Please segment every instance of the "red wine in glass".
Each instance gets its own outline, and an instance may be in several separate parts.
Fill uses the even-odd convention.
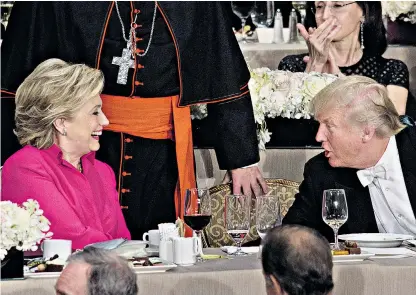
[[[197,214],[195,215],[185,215],[184,218],[185,223],[194,230],[196,231],[200,231],[208,225],[211,219],[211,215]]]

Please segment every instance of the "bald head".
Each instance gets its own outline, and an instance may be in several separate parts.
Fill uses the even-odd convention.
[[[97,295],[101,294],[112,295],[136,295],[138,291],[136,279],[136,275],[128,264],[126,260],[109,251],[89,247],[83,251],[78,252],[70,256],[68,260],[68,264],[63,271],[56,284],[56,291],[57,295]]]
[[[312,229],[296,225],[286,225],[276,228],[269,232],[266,237],[262,252],[262,260],[264,273],[266,277],[266,281],[276,281],[281,292],[270,293],[270,288],[276,289],[275,284],[268,284],[269,294],[278,294],[299,295],[297,294],[320,295],[327,294],[333,289],[332,272],[333,263],[329,243],[319,233]]]
[[[55,287],[57,295],[84,295],[88,294],[88,274],[91,268],[90,264],[79,262],[77,263],[72,263],[68,264],[62,272],[57,282]]]

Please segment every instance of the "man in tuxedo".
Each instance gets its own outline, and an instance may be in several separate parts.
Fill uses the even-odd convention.
[[[315,115],[315,119],[320,123],[316,138],[322,145],[325,151],[307,162],[304,169],[304,178],[294,203],[283,220],[284,224],[300,224],[316,229],[330,241],[334,239],[332,229],[322,220],[322,201],[323,191],[327,189],[345,189],[348,208],[348,221],[339,229],[339,234],[354,233],[367,233],[384,232],[416,235],[416,127],[408,120],[404,120],[408,125],[402,124],[399,115],[387,95],[386,88],[369,78],[358,76],[350,76],[339,79],[318,93],[312,102],[312,111]]]

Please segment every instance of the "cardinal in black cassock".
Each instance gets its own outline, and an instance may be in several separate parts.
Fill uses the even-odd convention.
[[[266,189],[264,181],[257,167],[250,166],[259,161],[256,132],[251,101],[247,84],[250,77],[245,61],[232,30],[225,6],[230,3],[212,2],[121,2],[15,2],[1,48],[2,130],[2,163],[20,147],[13,133],[14,93],[20,84],[40,62],[50,58],[58,58],[73,63],[84,63],[103,71],[105,78],[105,87],[102,95],[104,112],[111,123],[100,138],[101,147],[96,157],[111,165],[117,176],[120,201],[132,239],[141,239],[141,234],[163,222],[173,222],[177,216],[183,216],[183,200],[185,188],[196,187],[195,179],[189,106],[198,103],[208,103],[208,111],[216,139],[215,147],[220,168],[232,171],[235,192],[243,189],[247,194],[244,180],[251,182],[250,189],[257,192],[261,188]]]

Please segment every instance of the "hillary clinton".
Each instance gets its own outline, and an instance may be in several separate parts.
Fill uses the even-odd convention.
[[[16,92],[15,133],[22,147],[5,162],[2,173],[2,199],[20,203],[29,198],[36,199],[44,211],[44,215],[50,220],[55,239],[72,239],[73,248],[77,249],[91,243],[118,238],[131,238],[127,228],[119,205],[114,172],[108,165],[95,159],[95,153],[100,147],[99,140],[102,130],[109,122],[101,109],[102,103],[100,96],[104,81],[103,75],[100,71],[81,64],[70,64],[58,59],[50,59],[43,62],[25,79]]]

